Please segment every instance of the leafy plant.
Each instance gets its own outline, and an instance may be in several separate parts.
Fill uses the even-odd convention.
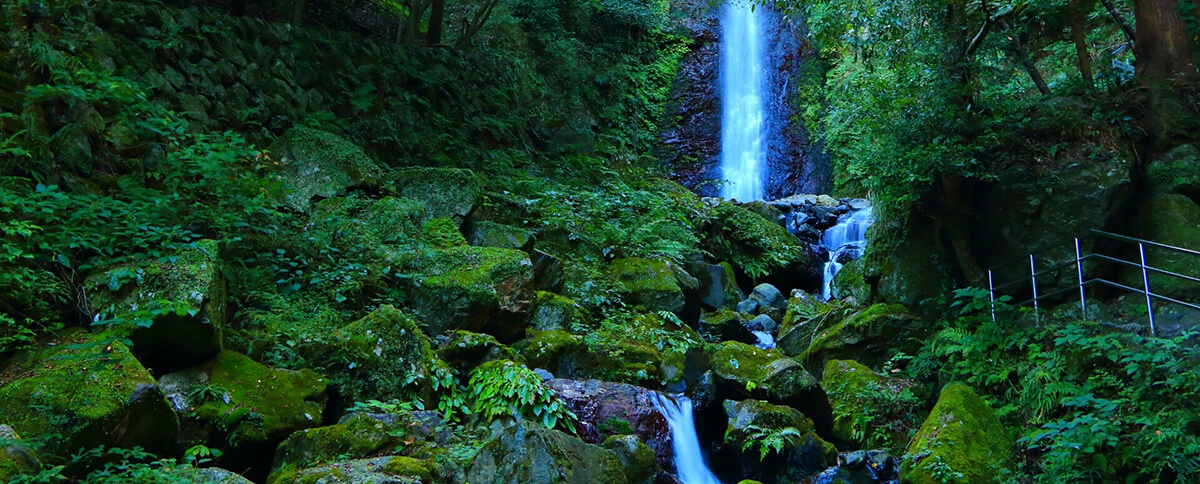
[[[742,451],[757,449],[761,460],[765,460],[766,456],[771,452],[780,453],[787,446],[796,444],[804,435],[794,427],[766,428],[753,424],[749,424],[740,431],[741,446]],[[734,438],[732,426],[727,431],[725,437],[726,442],[731,442]]]
[[[530,418],[550,429],[558,427],[573,432],[577,418],[556,395],[552,390],[542,384],[542,380],[537,374],[525,367],[506,360],[486,362],[473,370],[468,385],[468,394],[471,400],[471,408],[474,413],[490,422],[498,416],[508,416],[514,418]]]

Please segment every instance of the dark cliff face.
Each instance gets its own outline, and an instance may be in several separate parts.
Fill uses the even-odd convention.
[[[718,196],[720,178],[720,134],[721,124],[719,40],[720,36],[719,9],[709,9],[705,1],[683,0],[674,7],[685,18],[684,25],[692,35],[691,50],[683,59],[675,86],[675,94],[668,108],[668,124],[663,136],[666,148],[663,158],[671,165],[674,180],[703,196]],[[764,103],[769,111],[767,131],[767,156],[770,172],[767,184],[767,199],[777,199],[798,193],[826,193],[831,187],[827,157],[817,141],[812,140],[807,129],[793,120],[796,110],[790,101],[803,63],[816,53],[803,41],[801,27],[770,9],[763,26],[767,72],[768,96]]]

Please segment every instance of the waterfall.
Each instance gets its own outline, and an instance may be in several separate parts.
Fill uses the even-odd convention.
[[[847,260],[851,260],[859,258],[866,246],[866,230],[873,221],[872,212],[869,207],[850,212],[842,216],[836,225],[826,230],[821,238],[821,245],[828,250],[829,258],[824,267],[821,299],[828,301],[832,295],[832,284],[834,277],[842,268]]]
[[[729,183],[722,188],[722,197],[746,202],[763,198],[767,164],[764,134],[765,129],[763,44],[761,28],[762,12],[754,9],[748,0],[733,0],[723,8],[721,51],[721,89],[722,111],[721,138],[721,162],[722,176]]]
[[[688,398],[681,396],[671,397],[657,393],[654,403],[655,407],[666,419],[671,432],[671,440],[677,477],[684,484],[720,484],[719,480],[711,472],[704,461],[694,421],[692,403]]]

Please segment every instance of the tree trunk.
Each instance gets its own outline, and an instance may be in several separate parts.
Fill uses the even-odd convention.
[[[430,17],[427,34],[427,43],[430,45],[437,45],[442,43],[442,35],[443,31],[445,0],[432,0]]]
[[[1028,50],[1020,39],[1019,33],[1013,30],[1007,21],[1001,21],[1000,25],[1006,30],[1010,36],[1010,52],[1027,72],[1041,94],[1050,96],[1051,92],[1046,82],[1040,73]]]
[[[1135,42],[1135,33],[1134,29],[1125,18],[1115,7],[1111,0],[1101,0],[1101,2],[1130,42]]]
[[[1190,50],[1186,26],[1183,21],[1176,0],[1134,0],[1134,7],[1137,41],[1135,45],[1136,69],[1136,77],[1146,81],[1169,80],[1186,80],[1195,79],[1197,72]]]
[[[1077,64],[1086,89],[1092,89],[1094,79],[1092,71],[1090,53],[1087,45],[1085,24],[1080,0],[1068,0],[1068,13],[1071,26],[1072,36],[1075,46],[1077,57]]]
[[[308,8],[308,0],[294,0],[291,23],[298,26],[303,24]]]

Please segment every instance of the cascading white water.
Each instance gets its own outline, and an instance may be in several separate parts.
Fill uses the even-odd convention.
[[[688,398],[681,396],[671,397],[657,393],[654,403],[655,407],[667,420],[671,433],[672,447],[677,477],[684,484],[720,484],[720,482],[711,472],[704,461],[694,421],[692,403]]]
[[[828,250],[829,259],[824,266],[821,299],[827,301],[832,297],[832,284],[834,277],[842,268],[844,259],[855,259],[859,257],[866,246],[866,231],[873,221],[872,210],[868,207],[843,215],[835,226],[831,227],[824,232],[821,242],[822,246]]]
[[[721,87],[722,91],[721,160],[722,176],[729,183],[722,188],[722,197],[746,202],[764,198],[764,184],[767,161],[764,134],[765,127],[763,45],[761,27],[761,11],[757,11],[748,0],[733,0],[723,8],[721,51]]]

